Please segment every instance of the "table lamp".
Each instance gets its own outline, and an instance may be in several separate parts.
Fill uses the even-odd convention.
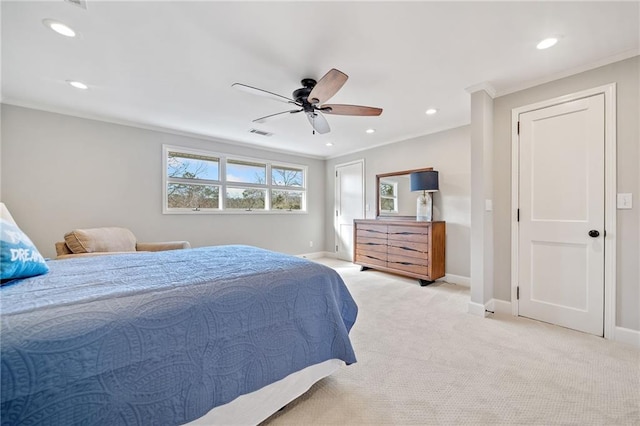
[[[416,221],[433,221],[433,202],[431,193],[439,190],[438,171],[422,171],[420,172],[415,172],[410,174],[411,191],[422,191],[423,193],[418,197],[417,202]]]

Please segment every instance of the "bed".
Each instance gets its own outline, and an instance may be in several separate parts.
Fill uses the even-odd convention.
[[[1,333],[1,424],[107,424],[112,425],[257,424],[340,366],[357,362],[348,334],[357,317],[357,306],[336,271],[308,260],[247,246],[235,245],[150,253],[118,254],[47,262],[51,271],[43,275],[10,282],[0,287]]]

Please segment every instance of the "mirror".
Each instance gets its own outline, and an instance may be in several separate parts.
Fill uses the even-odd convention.
[[[416,201],[419,194],[410,192],[410,173],[433,170],[430,166],[429,168],[415,169],[376,175],[376,190],[377,218],[382,219],[415,219],[416,215]]]

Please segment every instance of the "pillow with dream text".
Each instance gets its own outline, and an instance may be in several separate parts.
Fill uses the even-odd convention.
[[[0,282],[4,283],[10,280],[29,277],[43,274],[48,272],[49,268],[46,262],[28,236],[13,222],[4,218],[0,218]]]

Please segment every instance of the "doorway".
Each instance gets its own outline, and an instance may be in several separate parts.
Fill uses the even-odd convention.
[[[337,165],[335,167],[335,218],[334,222],[335,236],[335,251],[338,259],[349,261],[353,261],[353,223],[354,219],[362,219],[365,215],[364,186],[364,160],[358,160],[353,162]]]
[[[615,293],[615,281],[609,280],[615,269],[615,248],[611,240],[615,230],[615,202],[612,210],[609,200],[615,191],[615,133],[610,132],[615,123],[615,114],[611,117],[611,104],[615,89],[613,85],[513,110],[513,116],[515,125],[512,202],[516,214],[512,234],[512,270],[514,314],[605,337],[614,325],[611,299]],[[613,175],[610,168],[613,163]]]

